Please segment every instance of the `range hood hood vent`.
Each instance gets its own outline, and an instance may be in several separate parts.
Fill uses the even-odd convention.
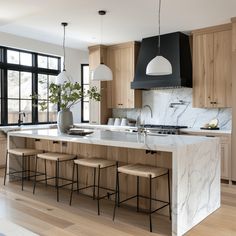
[[[172,68],[172,74],[168,75],[158,76],[152,76],[146,75],[146,68],[151,59],[152,59],[157,55],[158,49],[158,36],[146,38],[142,40],[141,46],[138,57],[135,74],[134,80],[131,84],[131,89],[152,89],[156,88],[179,87],[192,87],[192,65],[189,36],[179,32],[161,35],[161,55],[170,61]]]

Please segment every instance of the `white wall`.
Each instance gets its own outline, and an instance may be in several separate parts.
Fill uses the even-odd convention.
[[[48,43],[18,36],[6,33],[0,32],[0,44],[1,46],[5,46],[22,49],[54,55],[59,56],[63,56],[63,53],[62,46]],[[85,64],[88,63],[88,52],[86,51],[82,51],[77,49],[67,48],[66,51],[66,68],[74,80],[80,82],[81,80],[81,64]],[[81,105],[79,104],[75,106],[74,106],[72,110],[74,115],[74,122],[77,123],[81,121],[81,116],[80,118],[81,110]]]

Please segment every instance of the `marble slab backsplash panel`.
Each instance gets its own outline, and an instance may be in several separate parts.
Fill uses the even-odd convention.
[[[113,109],[113,117],[118,117],[131,119],[135,121],[141,112],[141,119],[142,123],[149,124],[174,125],[182,125],[187,126],[191,128],[198,128],[204,126],[204,124],[208,123],[211,119],[216,118],[219,120],[219,125],[220,129],[230,130],[232,126],[232,108],[208,108],[210,109],[194,108],[192,106],[192,88],[176,88],[174,89],[170,89],[150,90],[142,92],[142,97],[143,105],[149,105],[152,109],[153,115],[152,119],[150,111],[147,107],[140,109]],[[173,105],[171,108],[171,103],[179,103],[180,100],[184,101],[182,105]]]

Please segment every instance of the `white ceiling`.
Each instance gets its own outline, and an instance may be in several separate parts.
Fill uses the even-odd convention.
[[[90,45],[100,43],[100,17],[96,11],[103,9],[107,10],[107,15],[103,17],[103,44],[111,44],[135,40],[140,40],[145,37],[157,35],[157,0],[19,0],[0,0],[0,31],[57,44],[61,44],[63,31],[60,23],[64,21],[68,22],[67,33],[67,46],[80,49],[85,49]],[[162,0],[162,15],[161,32],[165,33],[177,31],[189,31],[195,29],[229,22],[231,17],[236,17],[236,0]]]

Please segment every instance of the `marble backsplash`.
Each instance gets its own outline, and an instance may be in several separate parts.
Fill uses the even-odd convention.
[[[150,111],[147,107],[140,109],[113,109],[113,117],[127,118],[129,119],[136,120],[139,114],[141,113],[141,122],[145,124],[151,124],[174,125],[184,125],[193,128],[198,128],[209,122],[211,119],[216,118],[219,120],[219,125],[220,129],[230,130],[232,125],[232,108],[210,109],[192,108],[192,88],[177,88],[173,89],[169,89],[154,90],[142,91],[142,97],[143,105],[149,105],[152,109],[153,115],[152,119],[151,117]],[[179,103],[180,99],[183,101],[181,105],[176,105],[170,106],[171,103]]]

